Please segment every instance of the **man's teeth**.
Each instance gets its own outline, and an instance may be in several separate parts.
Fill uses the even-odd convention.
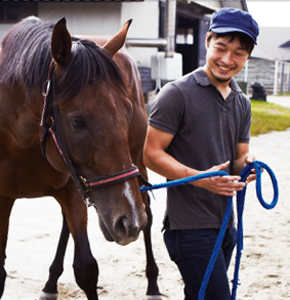
[[[231,69],[229,68],[227,68],[220,66],[219,65],[220,69],[227,71]]]

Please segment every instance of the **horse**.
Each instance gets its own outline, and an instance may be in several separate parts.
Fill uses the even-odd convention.
[[[40,299],[57,299],[57,283],[69,233],[73,237],[75,246],[73,267],[77,284],[84,292],[88,300],[97,300],[98,264],[91,252],[87,231],[87,205],[93,206],[97,211],[100,227],[105,238],[124,246],[136,240],[140,232],[144,231],[147,257],[148,293],[159,294],[157,282],[158,268],[153,257],[150,233],[152,219],[148,195],[139,191],[140,184],[137,178],[148,178],[142,159],[142,152],[147,123],[147,118],[139,82],[135,82],[136,69],[128,58],[122,59],[125,55],[117,52],[123,47],[131,21],[126,22],[119,32],[102,47],[90,40],[73,38],[68,31],[64,17],[56,23],[44,22],[35,17],[28,17],[13,26],[2,41],[0,56],[0,218],[0,299],[4,292],[6,273],[5,268],[6,248],[9,225],[9,217],[16,199],[25,198],[40,198],[44,196],[53,196],[60,205],[63,215],[63,226],[55,259],[50,268],[50,277],[44,289],[45,295]],[[131,66],[132,73],[127,73],[127,66]]]

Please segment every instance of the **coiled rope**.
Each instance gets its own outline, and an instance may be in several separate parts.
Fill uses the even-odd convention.
[[[254,168],[256,172],[256,192],[258,200],[263,207],[267,209],[272,209],[277,205],[279,194],[278,183],[275,175],[269,166],[259,161],[255,161],[250,164],[247,164],[240,174],[240,181],[245,182],[247,178],[251,173]],[[232,300],[236,299],[237,288],[239,284],[239,270],[243,246],[243,221],[242,219],[244,208],[245,197],[247,184],[242,191],[237,192],[237,250],[234,275],[231,299]],[[228,223],[231,215],[233,202],[232,197],[228,197],[227,202],[227,206],[225,212],[223,221],[218,235],[217,240],[210,259],[198,296],[198,300],[203,300],[208,283],[211,274],[221,246]],[[215,172],[209,172],[181,179],[153,185],[151,187],[147,186],[142,186],[140,189],[141,192],[163,188],[168,188],[193,182],[202,179],[217,176],[229,176],[225,171],[217,171]],[[263,168],[267,171],[271,179],[274,193],[273,194],[273,198],[271,203],[266,203],[262,196],[261,178]]]

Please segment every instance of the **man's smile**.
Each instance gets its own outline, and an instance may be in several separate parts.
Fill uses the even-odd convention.
[[[222,66],[219,66],[219,68],[225,71],[227,71],[231,70],[231,68],[227,68]]]

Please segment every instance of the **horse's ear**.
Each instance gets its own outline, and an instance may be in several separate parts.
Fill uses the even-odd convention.
[[[51,54],[56,63],[60,65],[61,66],[65,65],[70,57],[72,44],[72,40],[71,36],[66,27],[66,20],[67,19],[63,18],[59,21],[58,21],[54,27],[52,34],[51,41]]]
[[[122,48],[125,43],[127,35],[128,30],[132,22],[132,19],[131,19],[126,22],[118,33],[103,46],[104,50],[105,48],[111,56],[112,57]]]

